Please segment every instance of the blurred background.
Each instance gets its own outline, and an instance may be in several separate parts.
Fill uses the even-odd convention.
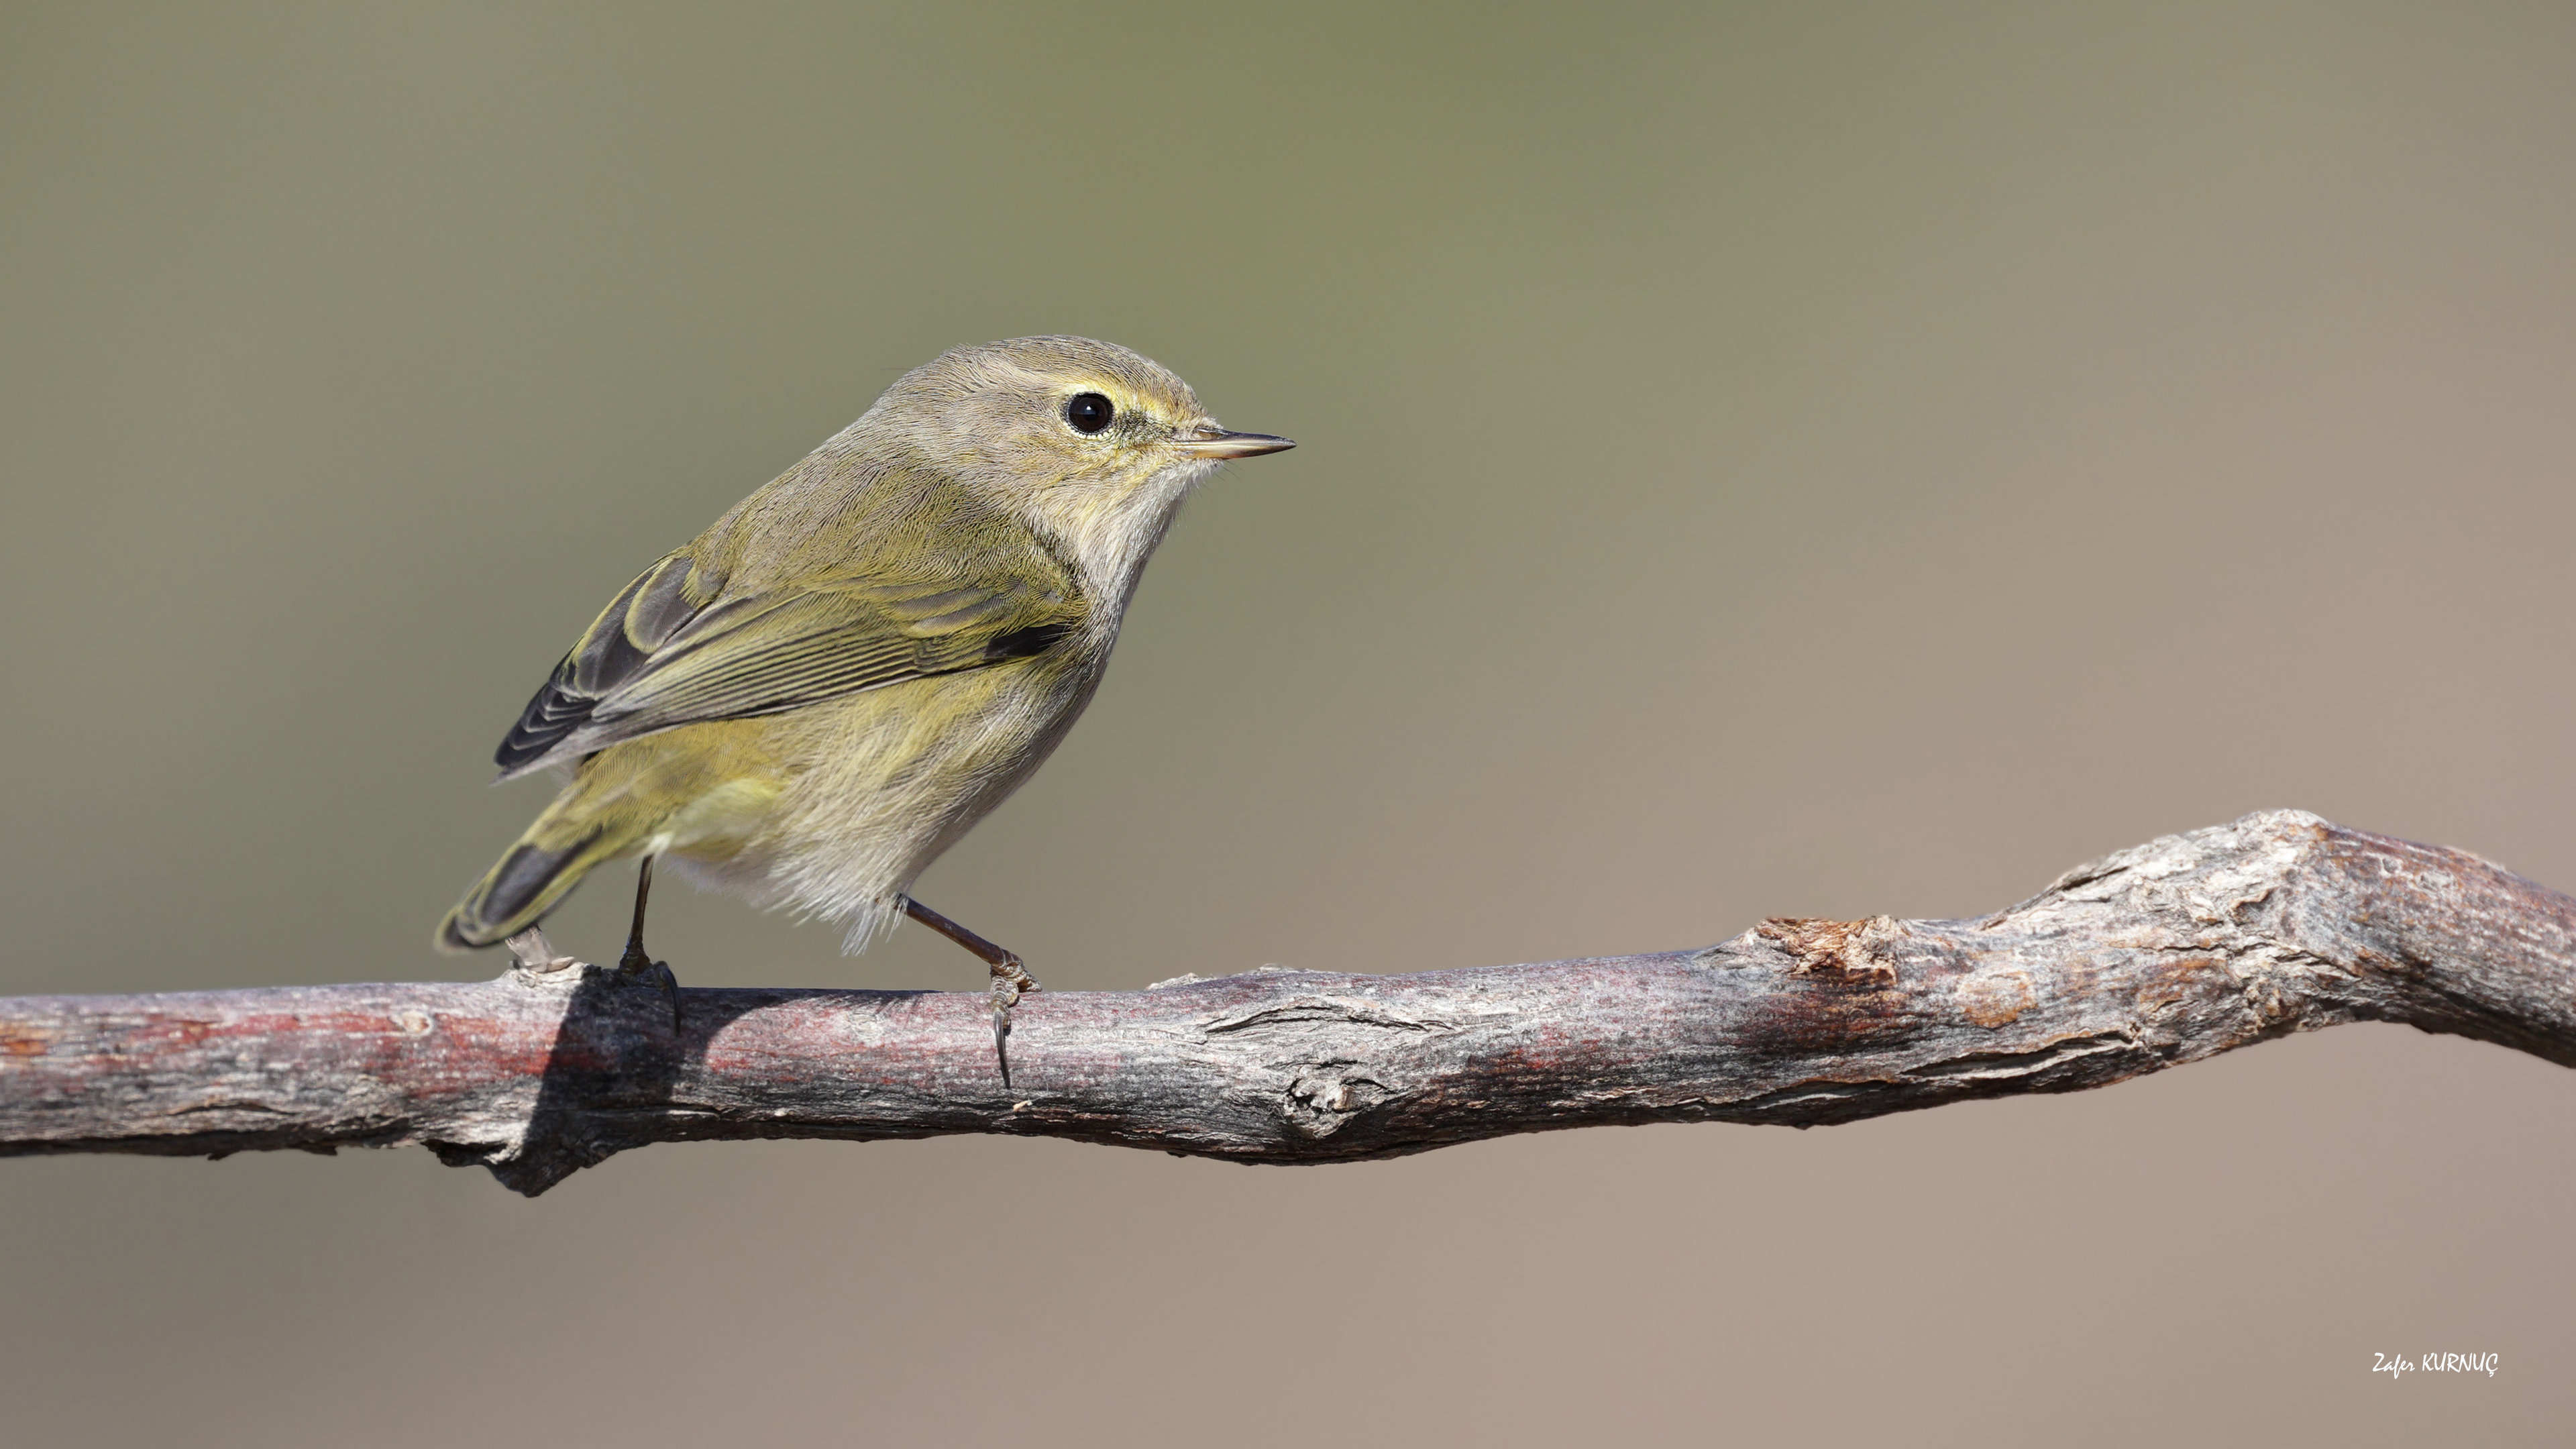
[[[544,801],[543,783],[487,788],[490,748],[567,643],[616,588],[949,345],[1047,331],[1111,338],[1178,370],[1227,423],[1301,441],[1206,488],[1150,569],[1104,692],[1052,765],[923,880],[924,898],[1022,952],[1051,988],[1115,988],[1274,963],[1376,973],[1701,945],[1770,915],[1975,915],[2106,851],[2276,805],[2475,852],[2574,887],[2576,11],[2564,6],[910,7],[40,5],[0,8],[0,920],[0,993],[115,992],[497,973],[428,948],[434,922]],[[2565,1433],[2576,1074],[2494,1046],[2353,1026],[2086,1095],[1959,1106],[1821,1131],[1681,1126],[1520,1138],[1375,1165],[1263,1170],[1040,1141],[690,1145],[624,1155],[531,1202],[424,1153],[0,1161],[0,1384],[13,1442],[423,1446],[456,1443],[1799,1442],[2538,1441]],[[691,984],[981,987],[980,966],[917,929],[847,960],[833,931],[670,889],[653,940]],[[555,918],[558,943],[613,958],[628,878],[612,872]],[[2497,1352],[2496,1376],[2372,1376],[2374,1353]]]

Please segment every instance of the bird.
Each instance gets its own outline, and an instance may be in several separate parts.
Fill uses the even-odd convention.
[[[1186,498],[1224,463],[1293,448],[1290,438],[1224,429],[1178,376],[1135,351],[1079,336],[1035,336],[955,348],[899,377],[861,417],[620,589],[557,664],[495,751],[501,781],[551,771],[562,789],[440,923],[436,944],[451,952],[543,941],[539,923],[593,870],[617,860],[639,861],[633,918],[621,969],[657,976],[679,1024],[676,977],[643,947],[646,906],[657,860],[696,884],[841,925],[850,954],[908,917],[964,947],[987,963],[995,1047],[1005,1085],[1011,1007],[1038,985],[1019,957],[911,897],[916,877],[1042,765],[1096,693],[1143,570]]]

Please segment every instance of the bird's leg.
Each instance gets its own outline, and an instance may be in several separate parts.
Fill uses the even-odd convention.
[[[1009,1012],[1024,992],[1041,991],[1040,984],[1026,972],[1017,955],[907,896],[904,901],[906,914],[987,962],[991,977],[991,999],[997,1060],[1005,1087],[1011,1084],[1005,1042],[1010,1029]]]
[[[640,859],[635,900],[629,936],[619,964],[622,971],[637,975],[651,967],[652,959],[642,942],[652,876],[653,857],[648,855]]]
[[[667,963],[652,959],[643,942],[644,923],[651,884],[654,857],[647,855],[639,863],[637,890],[630,934],[619,964],[621,972],[633,976],[652,976],[669,1003],[674,1031],[679,1030],[681,1023],[681,1003],[675,975]]]

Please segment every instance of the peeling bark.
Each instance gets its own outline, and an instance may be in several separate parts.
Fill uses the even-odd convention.
[[[686,989],[679,1028],[655,986],[591,965],[516,967],[493,981],[0,1000],[0,1155],[70,1152],[196,1153],[420,1144],[530,1195],[616,1152],[658,1141],[761,1137],[891,1138],[975,1132],[1052,1136],[1260,1163],[1379,1158],[1516,1132],[1608,1124],[1709,1120],[1811,1126],[2007,1093],[2088,1089],[2293,1031],[2373,1019],[2473,1037],[2576,1066],[2576,901],[2467,854],[2337,827],[2304,812],[2278,811],[2149,843],[2066,874],[2033,899],[1980,921],[1772,920],[1705,950],[1389,976],[1274,970],[1127,992],[1045,992],[1020,1005],[1011,1042],[1014,1090],[997,1075],[983,993]]]

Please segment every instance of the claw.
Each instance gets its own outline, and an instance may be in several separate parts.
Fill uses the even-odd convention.
[[[990,996],[994,1023],[994,1038],[997,1062],[1004,1086],[1009,1088],[1011,1080],[1005,1042],[1011,1030],[1010,1011],[1024,993],[1040,991],[1040,984],[1022,968],[1016,957],[1005,952],[1005,959],[992,963]]]
[[[682,1029],[682,1006],[680,992],[675,974],[666,962],[654,961],[653,966],[658,976],[658,984],[669,1005],[673,1032],[677,1034]]]
[[[1006,1048],[1006,1041],[1009,1030],[1009,1006],[996,995],[993,1004],[993,1034],[997,1063],[1005,1090],[1011,1086],[1011,1080]]]

